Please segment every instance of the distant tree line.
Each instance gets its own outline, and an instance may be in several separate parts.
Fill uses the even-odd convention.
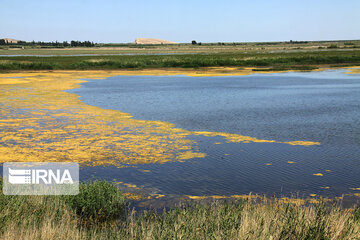
[[[27,42],[23,41],[19,41],[16,43],[9,42],[4,39],[0,39],[0,45],[12,45],[31,46],[42,46],[61,47],[70,47],[68,46],[75,47],[93,47],[97,44],[96,43],[89,41],[76,41],[72,40],[70,43],[66,41],[60,42],[57,41],[53,42],[46,42],[40,41],[34,42],[36,41]]]
[[[306,41],[295,41],[291,40],[287,43],[294,44],[306,44],[310,42]]]
[[[93,47],[96,45],[92,42],[88,41],[80,42],[82,41],[73,41],[73,39],[70,43],[71,46],[74,47],[80,46],[87,47]]]

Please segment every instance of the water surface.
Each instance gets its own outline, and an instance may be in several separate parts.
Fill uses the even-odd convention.
[[[141,165],[131,168],[118,169],[109,167],[87,168],[83,175],[85,178],[95,174],[108,180],[115,179],[146,187],[163,194],[214,195],[227,195],[257,193],[288,195],[295,192],[303,196],[314,194],[326,196],[338,196],[344,193],[355,193],[349,188],[360,187],[360,76],[344,74],[342,69],[322,72],[267,74],[256,74],[248,76],[206,77],[171,76],[117,76],[102,80],[92,80],[82,84],[81,88],[69,91],[79,95],[85,103],[107,109],[114,109],[129,113],[137,119],[148,120],[158,120],[173,123],[178,127],[186,130],[234,133],[264,139],[280,141],[309,141],[320,142],[321,146],[295,146],[277,143],[227,143],[220,137],[193,136],[200,151],[206,153],[207,157],[173,163]],[[142,172],[143,168],[151,172]]]

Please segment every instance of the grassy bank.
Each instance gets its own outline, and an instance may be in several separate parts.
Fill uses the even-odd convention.
[[[344,50],[329,50],[325,51],[286,52],[264,52],[266,53],[253,52],[199,54],[159,55],[141,55],[103,56],[64,56],[42,57],[27,56],[11,57],[0,57],[0,71],[37,70],[79,70],[102,69],[133,69],[156,68],[188,68],[211,67],[225,66],[246,67],[262,67],[268,70],[308,70],[315,69],[321,65],[334,66],[339,66],[360,65],[360,50],[354,50],[350,51]]]
[[[279,203],[271,201],[256,204],[244,201],[234,203],[218,202],[207,204],[194,204],[159,213],[153,212],[136,213],[129,210],[122,194],[110,183],[98,181],[81,185],[80,194],[76,196],[5,196],[0,193],[0,238],[11,239],[358,239],[360,232],[360,209],[341,209],[337,207],[327,207],[321,203],[316,205],[305,207]]]

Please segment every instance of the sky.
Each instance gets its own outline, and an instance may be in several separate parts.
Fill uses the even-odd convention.
[[[59,1],[45,0],[0,0],[0,38],[8,37],[28,41],[55,41],[86,40],[109,43],[132,42],[137,38],[158,38],[182,43],[194,40],[201,42],[250,42],[304,40],[345,40],[360,39],[360,0],[303,0],[299,1],[287,0],[191,0],[100,0],[63,0]]]

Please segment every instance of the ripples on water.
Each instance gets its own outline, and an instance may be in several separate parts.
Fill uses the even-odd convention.
[[[351,187],[360,187],[360,75],[346,75],[340,69],[322,72],[269,74],[256,74],[248,76],[213,77],[163,76],[122,76],[112,77],[105,80],[92,80],[71,91],[80,95],[82,100],[88,104],[129,113],[137,119],[158,120],[174,123],[177,127],[193,131],[209,131],[233,133],[264,139],[283,141],[295,141],[299,140],[321,142],[321,146],[294,146],[276,143],[226,143],[219,137],[194,136],[201,151],[207,154],[207,158],[193,159],[178,163],[141,165],[136,168],[126,168],[120,169],[109,167],[88,168],[83,170],[84,179],[94,175],[111,180],[115,179],[154,189],[162,194],[223,195],[256,193],[281,194],[299,193],[302,197],[311,194],[331,196],[352,192]],[[146,169],[151,171],[142,173],[141,169]],[[320,172],[323,176],[312,175]],[[219,142],[223,144],[213,144]]]

